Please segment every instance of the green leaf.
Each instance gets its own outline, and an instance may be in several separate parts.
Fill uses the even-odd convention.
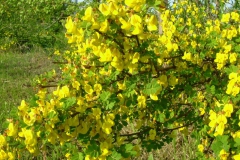
[[[148,155],[148,160],[154,160],[153,155],[151,152],[149,156]]]
[[[70,108],[72,106],[76,103],[76,98],[74,97],[69,97],[71,98],[64,99],[63,102],[64,102],[63,107],[64,110],[68,110],[68,108]]]
[[[78,153],[78,160],[84,160],[84,158],[83,153]]]
[[[210,89],[212,94],[215,94],[215,86],[213,84]]]
[[[226,68],[225,71],[228,75],[229,74],[233,72],[237,73],[237,72],[239,68],[238,67],[234,65],[230,65],[230,67]]]
[[[94,74],[94,72],[90,71],[88,73],[89,78],[90,76],[91,78]]]
[[[113,151],[111,156],[110,159],[116,160],[120,160],[122,157],[122,155],[116,151]]]
[[[236,103],[240,101],[240,94],[239,94],[233,99],[233,103]]]
[[[121,73],[118,71],[116,71],[112,73],[109,78],[112,80],[116,80],[118,75]]]
[[[131,144],[125,144],[121,146],[119,151],[124,158],[128,158],[129,157],[134,156],[138,153],[137,152],[133,150],[133,145]]]
[[[240,109],[238,109],[238,112],[237,110],[236,114],[240,114]]]
[[[131,144],[126,144],[125,147],[126,151],[131,151],[133,147],[133,145]]]
[[[107,91],[103,91],[100,96],[100,98],[103,102],[108,100],[111,95],[111,93]]]
[[[126,90],[124,91],[124,95],[128,97],[132,96],[135,92],[135,89],[134,91],[136,84],[134,80],[130,81],[127,81],[126,84]]]
[[[157,7],[161,4],[165,2],[161,1],[155,1],[155,2],[154,6],[158,6]]]
[[[158,116],[158,119],[157,120],[162,123],[164,122],[166,117],[164,113],[160,113]]]
[[[144,88],[143,93],[148,95],[153,94],[155,94],[161,87],[157,82],[157,80],[155,79],[153,79],[152,82],[151,82],[147,84],[145,90]]]
[[[235,138],[234,141],[235,141],[235,145],[233,146],[237,147],[240,147],[240,138]]]
[[[240,45],[238,45],[234,47],[235,52],[240,52]]]
[[[200,58],[203,59],[205,58],[206,54],[207,53],[201,52],[200,53]]]
[[[173,118],[175,114],[173,110],[172,112],[171,110],[169,118]]]
[[[240,43],[240,37],[235,40],[237,43]]]
[[[115,103],[116,102],[109,102],[111,103],[107,104],[106,109],[110,109],[110,110],[114,107]]]
[[[100,146],[98,145],[97,144],[95,141],[91,141],[89,146],[88,147],[85,152],[86,154],[91,156],[92,157],[96,157],[100,155]]]
[[[229,136],[228,135],[224,135],[222,136],[217,136],[213,143],[212,142],[211,148],[214,152],[214,153],[218,155],[222,149],[225,149],[223,150],[228,151],[230,146],[229,147],[228,140]]]

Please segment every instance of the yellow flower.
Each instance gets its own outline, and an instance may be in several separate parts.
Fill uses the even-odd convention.
[[[238,75],[238,73],[233,72],[229,74],[229,79],[237,79]]]
[[[158,82],[159,84],[164,86],[165,87],[169,86],[168,85],[168,83],[167,76],[165,75],[161,75],[159,78]]]
[[[99,29],[100,27],[99,23],[93,17],[91,22],[92,22],[92,25],[91,28],[93,31],[94,29]],[[83,39],[85,38],[82,36]],[[96,34],[98,34],[97,32]],[[82,35],[83,35],[83,34]]]
[[[230,64],[231,62],[232,64],[236,62],[237,60],[237,56],[239,56],[235,53],[231,53],[229,57]]]
[[[83,16],[83,20],[85,20],[91,22],[92,18],[93,18],[93,14],[92,11],[93,11],[92,7],[88,7],[85,11],[85,15]]]
[[[121,90],[125,90],[126,88],[126,87],[125,83],[123,83],[117,82],[118,89]]]
[[[137,12],[141,11],[140,10],[140,8],[144,3],[145,5],[146,0],[125,0],[125,4],[129,7],[132,8]]]
[[[31,129],[28,129],[23,132],[25,139],[25,141],[24,141],[26,145],[33,146],[35,146],[37,143],[36,139],[35,134]]]
[[[102,89],[102,85],[100,84],[94,84],[94,90],[98,95],[100,93]]]
[[[91,160],[91,159],[90,155],[86,155],[85,158],[85,160]]]
[[[6,136],[0,135],[0,149],[7,144],[5,137]]]
[[[209,124],[210,127],[213,128],[215,127],[217,123],[216,118],[217,120],[217,116],[216,113],[212,110],[211,109],[209,114],[210,114],[209,120],[210,119],[211,120]]]
[[[72,20],[71,16],[69,16],[66,21],[65,28],[67,29],[67,33],[76,33],[77,29],[77,27],[76,26]]]
[[[32,126],[36,120],[36,114],[33,109],[30,110],[32,111],[24,115],[23,119],[25,124],[29,125],[27,126]]]
[[[174,86],[178,83],[178,80],[175,76],[171,75],[169,79],[169,85]]]
[[[134,25],[134,30],[132,32],[133,35],[138,35],[142,33],[143,32],[143,28],[141,24],[138,24]]]
[[[134,30],[132,32],[133,35],[138,35],[142,33],[143,32],[143,28],[141,22],[142,24],[142,20],[140,16],[136,14],[135,14],[132,16],[131,17],[130,23],[134,26]]]
[[[102,62],[108,62],[112,61],[112,54],[110,49],[109,48],[105,50],[107,51],[104,51],[100,52],[100,57],[99,61]]]
[[[6,153],[8,154],[8,160],[15,160],[15,154],[11,152]]]
[[[84,87],[84,89],[88,94],[92,94],[93,92],[92,86],[88,84],[87,83]]]
[[[182,59],[189,61],[192,59],[191,53],[184,52],[184,57],[183,55]]]
[[[200,114],[200,115],[204,115],[205,113],[205,109],[203,108],[199,108]]]
[[[227,53],[231,51],[232,47],[232,45],[230,43],[229,45],[224,45],[223,47],[224,49],[224,53]]]
[[[66,153],[65,156],[67,159],[71,159],[71,154],[70,153]]]
[[[73,35],[65,34],[65,36],[68,40],[69,45],[70,44],[76,42],[77,38],[77,37]]]
[[[141,108],[145,108],[146,106],[146,100],[145,96],[141,95],[142,96],[138,96],[137,100],[138,102],[138,106]]]
[[[225,104],[223,109],[225,117],[226,116],[227,117],[231,117],[231,113],[233,112],[233,105],[231,104]]]
[[[8,159],[8,155],[7,154],[4,150],[0,149],[0,160],[7,160]]]
[[[230,18],[230,13],[225,13],[227,14],[223,14],[222,17],[221,22],[225,22],[228,23]]]
[[[237,87],[232,88],[232,95],[235,96],[238,94],[239,94],[240,90],[240,88],[236,86]]]
[[[220,154],[220,160],[227,160],[229,155],[229,153],[228,153],[223,149],[221,150],[219,156]]]
[[[130,21],[132,25],[135,25],[142,22],[142,20],[140,16],[136,14],[135,14],[131,16],[131,21]]]
[[[107,5],[103,3],[99,5],[99,9],[102,14],[106,16],[110,14],[110,10],[109,10]]]
[[[114,15],[118,15],[119,11],[118,13],[118,6],[116,5],[117,4],[111,1],[109,5],[109,9],[111,14]]]
[[[158,99],[158,96],[155,94],[150,94],[150,98],[155,101],[159,100]]]
[[[109,27],[109,24],[107,19],[99,25],[102,27],[98,30],[104,33],[106,33]]]
[[[134,63],[130,63],[128,66],[129,72],[129,73],[133,74],[136,70],[137,72],[138,63],[132,64]]]
[[[20,110],[20,115],[22,112],[22,115],[26,113],[28,109],[28,107],[24,99],[23,101],[22,99],[21,104],[18,108],[19,112]]]
[[[131,26],[132,25],[128,22],[127,22],[122,18],[120,18],[119,21],[120,21],[122,25],[121,24],[121,28],[127,31],[130,30]]]
[[[220,123],[226,124],[227,123],[227,119],[225,115],[221,114],[217,116],[217,123],[221,124]]]
[[[78,90],[79,90],[80,84],[78,81],[74,80],[72,83],[73,88],[77,89]]]
[[[7,135],[10,136],[16,137],[15,136],[17,135],[18,129],[18,125],[14,125],[13,123],[9,123],[8,128]]]
[[[151,129],[149,132],[149,138],[150,140],[154,140],[156,136],[156,130],[155,129]]]
[[[198,145],[198,150],[201,152],[203,152],[204,148],[205,147],[201,144]]]
[[[231,12],[231,19],[236,20],[234,21],[239,22],[239,14],[236,12]]]
[[[101,142],[100,147],[101,151],[103,156],[105,156],[109,154],[109,149],[108,151],[109,145],[106,141],[102,143]]]
[[[139,58],[140,58],[140,54],[137,52],[135,52],[133,56],[132,62],[133,64],[138,62]]]
[[[111,128],[114,124],[114,122],[110,119],[106,119],[102,126],[102,129],[104,133],[109,134],[112,132],[112,128]]]
[[[99,120],[100,119],[101,111],[99,108],[92,108],[92,114],[96,120]]]
[[[236,160],[240,160],[240,153],[238,154],[233,156],[233,159]]]
[[[88,122],[82,122],[82,124],[80,127],[79,125],[78,132],[82,134],[86,134],[88,132],[89,128],[90,127]]]
[[[224,129],[225,128],[224,123],[220,122],[222,123],[219,123],[216,127],[216,129],[214,135],[215,137],[219,135],[223,135]]]
[[[59,91],[59,95],[58,93],[59,98],[62,98],[69,97],[70,94],[69,89],[67,85],[63,86]]]
[[[154,31],[158,29],[157,26],[158,22],[156,16],[154,15],[152,15],[149,20],[148,23],[147,27],[149,31]]]

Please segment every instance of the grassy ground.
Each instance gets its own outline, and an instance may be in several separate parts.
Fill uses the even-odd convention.
[[[1,132],[6,118],[11,118],[10,112],[15,110],[22,100],[27,100],[36,93],[32,84],[34,78],[38,75],[56,67],[51,62],[48,58],[48,56],[43,50],[39,49],[35,49],[34,51],[23,53],[10,52],[6,53],[0,52],[0,108],[1,112],[0,113],[0,132]]]
[[[11,112],[16,111],[18,105],[19,106],[22,99],[27,101],[37,92],[32,85],[34,78],[38,75],[57,67],[48,59],[48,55],[40,49],[35,49],[34,51],[23,53],[10,52],[6,53],[0,53],[0,110],[0,133],[3,130],[6,118],[11,118]],[[136,159],[144,160],[151,159],[151,157],[156,160],[186,160],[197,159],[195,152],[197,147],[195,140],[189,137],[186,137],[181,134],[178,134],[177,138],[174,142],[165,145],[162,149],[148,153],[142,150],[141,158]],[[36,159],[45,159],[54,160],[63,159],[64,155],[61,151],[60,147],[54,146],[53,148],[49,148],[49,152],[45,158],[44,154]],[[24,154],[20,159],[29,159],[29,154]],[[128,128],[130,130],[132,129]]]

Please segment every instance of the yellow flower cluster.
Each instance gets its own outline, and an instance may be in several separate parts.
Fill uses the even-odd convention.
[[[239,77],[238,73],[233,72],[229,74],[229,81],[227,87],[226,93],[229,94],[233,95],[234,96],[238,95],[240,91],[240,75]]]
[[[210,132],[214,131],[215,130],[214,136],[221,135],[223,135],[225,127],[227,123],[227,117],[231,117],[231,115],[233,111],[233,105],[229,103],[226,104],[222,106],[224,106],[221,112],[217,112],[217,113],[212,110],[210,110],[210,118],[209,116],[210,121],[209,126],[211,127],[211,131]],[[219,104],[219,107],[223,105]]]
[[[0,155],[0,160],[6,160],[6,159],[10,160],[14,160],[16,157],[15,158],[15,153],[13,152],[8,151],[10,152],[6,152],[4,148],[7,147],[8,144],[7,143],[6,137],[4,135],[0,135],[0,153],[1,157]]]

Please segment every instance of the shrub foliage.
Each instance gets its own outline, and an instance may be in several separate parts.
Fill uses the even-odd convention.
[[[21,155],[21,151],[26,149],[35,156],[44,152],[48,145],[75,146],[74,150],[63,150],[67,158],[74,159],[121,159],[141,156],[141,148],[145,148],[149,152],[161,148],[164,144],[172,141],[176,136],[176,131],[180,131],[186,134],[190,134],[198,140],[198,156],[202,159],[214,158],[225,159],[230,157],[236,160],[240,158],[240,114],[239,105],[240,95],[239,44],[240,40],[239,15],[237,11],[221,13],[213,9],[207,15],[204,7],[200,7],[189,1],[181,1],[173,5],[171,9],[159,10],[160,2],[140,0],[118,0],[112,1],[108,0],[97,7],[88,7],[83,14],[77,14],[75,18],[68,17],[65,26],[67,31],[66,36],[71,49],[66,51],[56,51],[55,54],[62,58],[66,63],[61,65],[61,75],[56,75],[54,71],[48,73],[48,79],[58,79],[58,86],[55,91],[48,93],[44,87],[48,85],[45,77],[38,79],[42,87],[31,102],[22,101],[18,109],[18,117],[8,120],[8,127],[0,136],[0,154],[9,159]],[[126,128],[132,128],[129,132]]]

